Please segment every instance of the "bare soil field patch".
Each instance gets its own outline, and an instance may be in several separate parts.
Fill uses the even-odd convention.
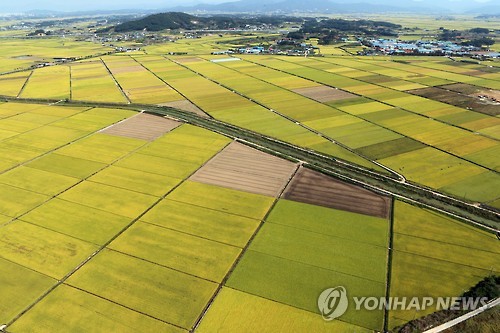
[[[180,101],[175,101],[166,103],[158,104],[161,106],[166,106],[178,109],[189,112],[192,112],[199,115],[203,117],[207,117],[209,116],[205,113],[193,103],[187,100],[178,100]]]
[[[220,153],[194,174],[190,179],[199,182],[259,194],[276,197],[281,193],[295,170],[296,166],[294,163],[267,154],[239,143],[233,142]]]
[[[293,91],[297,93],[315,100],[319,102],[327,102],[353,98],[357,96],[348,92],[330,87],[326,86],[320,86],[318,87],[310,87],[306,88],[294,89]]]
[[[305,168],[301,168],[285,190],[282,196],[285,199],[316,205],[342,210],[383,218],[388,218],[390,213],[390,207],[391,199],[360,187],[346,183],[315,171]]]
[[[478,90],[469,94],[458,92],[455,90],[462,89],[468,92],[473,90],[465,87],[454,87],[455,91],[447,90],[446,86],[441,87],[433,87],[413,90],[407,91],[410,93],[419,96],[442,102],[456,106],[473,110],[485,114],[495,116],[500,114],[500,109],[493,99],[488,98],[483,94],[490,90]]]
[[[480,70],[473,70],[465,72],[461,73],[464,75],[473,76],[479,76],[483,74],[485,74],[485,72]]]
[[[152,141],[180,125],[180,123],[161,117],[142,113],[102,130],[101,133],[145,140]]]
[[[468,95],[478,92],[481,89],[475,86],[463,83],[455,83],[457,84],[452,84],[439,86],[437,87],[443,89],[452,91]]]

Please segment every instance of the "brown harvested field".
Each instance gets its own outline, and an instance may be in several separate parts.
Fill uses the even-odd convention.
[[[439,86],[437,87],[443,89],[452,91],[468,95],[478,92],[481,89],[476,86],[471,85],[463,83],[455,83],[457,84],[452,84]]]
[[[327,102],[340,100],[352,98],[357,97],[357,96],[342,90],[326,86],[320,86],[318,87],[310,87],[306,88],[294,89],[293,91],[297,93],[315,100],[321,102]]]
[[[346,183],[315,171],[301,167],[293,179],[289,184],[283,193],[282,198],[295,201],[316,205],[368,215],[383,218],[389,218],[390,214],[391,198],[386,196],[381,195],[354,185]]]
[[[149,114],[141,113],[137,115],[102,130],[101,133],[139,139],[152,141],[175,128],[181,125],[180,123],[172,120]]]
[[[199,182],[259,194],[277,197],[284,189],[297,167],[297,165],[293,163],[265,153],[236,142],[233,142],[211,160],[189,179]]]
[[[472,70],[470,71],[469,71],[461,73],[461,74],[471,76],[475,76],[473,77],[479,76],[485,74],[485,72],[480,70]]]
[[[208,115],[191,102],[187,100],[178,100],[180,101],[175,101],[166,103],[158,104],[161,106],[166,106],[178,109],[189,112],[192,112],[197,114],[203,117],[207,117],[208,119]]]
[[[443,85],[442,87],[433,87],[413,90],[407,91],[410,93],[419,96],[442,102],[456,106],[473,110],[485,114],[495,116],[500,114],[500,108],[491,99],[478,96],[484,96],[477,92],[470,94],[466,94],[459,92],[447,90]]]
[[[479,61],[472,61],[465,59],[466,60],[457,61],[453,62],[453,66],[459,67],[463,67],[467,66],[470,70],[471,71],[475,70],[479,71],[483,73],[498,73],[500,72],[500,68],[494,67],[484,66],[485,62],[484,61],[482,66]],[[440,63],[446,64],[449,64],[448,60],[446,60]],[[483,52],[478,52],[479,55]],[[484,54],[488,53],[489,52],[484,52]]]
[[[456,92],[480,99],[484,102],[487,103],[498,105],[500,104],[500,91],[496,90],[481,88],[472,85],[460,83],[456,83],[458,84],[445,85],[438,87],[440,88]]]

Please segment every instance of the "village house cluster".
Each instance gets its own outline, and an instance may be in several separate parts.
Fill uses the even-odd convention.
[[[364,51],[364,54],[379,54],[400,55],[409,54],[432,55],[470,55],[474,52],[482,50],[480,48],[472,46],[460,45],[447,41],[424,41],[420,40],[414,41],[406,41],[387,39],[366,39],[362,41],[363,45],[370,47],[370,50]]]

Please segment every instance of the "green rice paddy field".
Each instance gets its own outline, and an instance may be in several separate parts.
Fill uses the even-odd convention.
[[[319,58],[264,56],[241,56],[235,61],[217,61],[228,57],[209,54],[222,45],[213,36],[198,40],[182,40],[175,43],[150,47],[146,53],[120,54],[0,76],[0,95],[15,97],[117,103],[116,108],[63,106],[9,102],[0,102],[0,269],[10,274],[0,274],[0,325],[6,324],[5,332],[354,332],[372,332],[393,328],[434,311],[433,307],[417,313],[410,311],[356,310],[352,302],[343,316],[330,322],[324,321],[317,307],[317,297],[327,288],[344,285],[350,296],[397,297],[458,296],[488,275],[500,273],[498,239],[493,235],[438,213],[395,200],[387,219],[319,205],[191,180],[191,176],[232,143],[228,137],[188,124],[178,124],[146,140],[130,129],[119,134],[108,131],[144,115],[120,108],[118,104],[149,104],[190,103],[211,117],[384,173],[395,172],[414,182],[469,200],[500,207],[499,115],[489,114],[414,95],[411,90],[463,83],[482,91],[500,90],[500,74],[481,64],[466,68],[444,58],[378,59],[347,56],[337,49],[338,55]],[[45,41],[38,53],[49,58],[53,41]],[[77,54],[100,51],[83,44],[72,49]],[[168,55],[177,49],[189,54],[180,56]],[[12,41],[9,53],[19,46]],[[172,121],[157,117],[159,123]],[[227,41],[236,44],[232,35]]]

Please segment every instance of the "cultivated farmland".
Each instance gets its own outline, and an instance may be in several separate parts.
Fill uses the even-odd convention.
[[[466,97],[484,108],[480,109],[460,107],[414,95],[429,89],[463,90],[475,83],[452,76],[441,88],[421,84],[423,78],[441,77],[437,69],[420,73],[423,64],[409,65],[398,62],[389,70],[386,63],[367,59],[321,58],[312,59],[244,56],[241,61],[212,62],[217,56],[133,56],[111,56],[70,66],[71,77],[64,66],[57,70],[52,69],[35,70],[23,85],[22,91],[12,90],[5,93],[25,97],[43,97],[36,92],[38,77],[49,77],[55,81],[52,92],[44,91],[44,97],[56,99],[66,98],[112,102],[127,102],[156,104],[176,107],[205,116],[209,116],[298,145],[313,149],[380,172],[400,173],[410,181],[447,192],[458,197],[494,205],[500,194],[475,183],[475,189],[466,193],[460,184],[472,184],[472,177],[483,175],[495,182],[499,181],[497,173],[499,167],[494,157],[498,151],[498,118],[480,112],[485,108],[496,109],[494,104],[482,105],[478,97]],[[494,88],[495,77],[491,76],[483,87],[466,90],[471,94]],[[95,86],[98,75],[103,87]],[[21,84],[25,77],[13,78]],[[477,192],[489,192],[485,197]],[[372,162],[383,164],[384,169]],[[87,81],[94,83],[89,88]],[[98,89],[98,93],[87,89]]]
[[[445,217],[401,202],[396,201],[394,223],[394,245],[395,251],[393,256],[391,294],[395,296],[429,296],[433,297],[459,294],[470,286],[475,284],[485,276],[492,274],[497,274],[500,267],[498,241],[495,236]],[[434,308],[430,308],[424,313],[417,313],[410,311],[392,311],[389,316],[389,327],[400,325],[416,317],[432,312]],[[443,283],[443,281],[453,281],[453,283]]]
[[[345,314],[329,323],[323,319],[316,300],[324,289],[344,285],[350,297],[457,297],[486,276],[500,274],[498,240],[492,232],[473,225],[486,219],[496,226],[495,212],[477,213],[500,205],[499,122],[496,106],[484,94],[496,94],[500,88],[497,68],[482,64],[462,66],[447,58],[356,57],[334,46],[324,46],[324,57],[290,57],[274,55],[215,55],[210,52],[246,45],[246,36],[228,35],[178,39],[175,43],[154,44],[134,52],[103,55],[109,47],[67,41],[67,54],[55,55],[48,51],[58,45],[52,40],[32,42],[28,59],[13,53],[19,42],[5,41],[7,55],[16,56],[0,65],[5,71],[64,56],[92,58],[0,75],[0,167],[0,268],[7,273],[1,276],[0,324],[9,332],[281,332],[371,332],[388,330],[436,310],[432,308],[419,311],[357,309],[351,301]],[[446,215],[438,198],[463,200],[461,219]]]
[[[122,103],[126,102],[126,99],[113,79],[102,61],[97,61],[77,63],[70,66],[71,76],[71,98],[74,100],[81,100],[79,101],[92,100],[102,102]]]
[[[184,99],[178,93],[168,86],[153,74],[149,72],[143,67],[132,59],[128,57],[105,57],[102,61],[119,84],[124,93],[130,101],[137,103],[160,104]]]

